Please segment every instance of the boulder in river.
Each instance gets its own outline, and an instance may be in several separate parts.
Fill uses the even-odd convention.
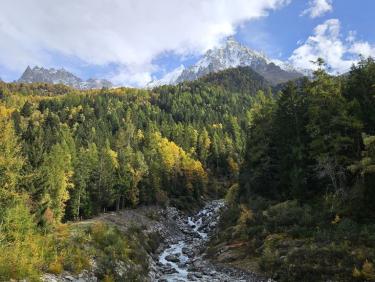
[[[173,254],[169,255],[168,254],[165,258],[166,260],[172,262],[176,263],[180,262],[180,260],[178,256],[179,255]]]
[[[185,263],[187,262],[180,262],[179,264],[178,262],[178,267],[181,268],[185,268],[187,264]]]
[[[193,274],[196,276],[194,277],[200,278],[204,277],[203,276],[201,273],[197,272]]]
[[[182,253],[190,258],[194,257],[195,256],[195,252],[192,250],[186,247],[183,247],[182,249]]]
[[[196,281],[196,279],[193,273],[188,273],[187,275],[187,279],[190,281]]]
[[[175,268],[169,265],[166,265],[162,270],[163,273],[166,274],[173,274],[178,272]]]

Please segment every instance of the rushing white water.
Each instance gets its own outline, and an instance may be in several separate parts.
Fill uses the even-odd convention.
[[[175,244],[172,244],[161,253],[158,260],[160,265],[163,267],[163,274],[159,279],[159,281],[193,281],[190,279],[205,281],[218,281],[211,276],[216,272],[214,271],[204,273],[197,272],[195,268],[191,268],[192,264],[196,263],[197,259],[201,259],[197,253],[196,248],[207,241],[210,231],[216,226],[218,219],[220,210],[224,205],[223,201],[213,201],[194,216],[192,217],[188,217],[186,221],[185,232],[188,232],[184,239]]]
[[[155,279],[159,282],[185,282],[189,281],[212,282],[258,282],[273,281],[263,279],[248,273],[244,273],[237,269],[213,265],[204,255],[205,246],[211,236],[215,234],[214,229],[219,221],[220,211],[225,206],[223,200],[216,200],[210,202],[201,210],[195,215],[184,219],[180,217],[176,220],[178,230],[181,231],[181,236],[174,237],[169,240],[170,245],[161,253],[157,259],[156,263],[158,271]]]
[[[191,217],[188,217],[188,222],[189,226],[191,226],[194,232],[198,233],[201,237],[201,238],[206,239],[207,237],[207,233],[205,232],[200,232],[199,230],[202,225],[203,220],[202,219],[202,214],[198,213],[197,217],[199,218],[195,221],[193,221]]]
[[[182,266],[182,265],[186,265],[187,260],[188,262],[188,257],[186,256],[182,253],[182,249],[186,245],[184,241],[180,241],[179,243],[175,244],[172,245],[168,248],[160,255],[159,260],[160,263],[167,266],[168,264],[172,265],[170,266],[177,271],[176,273],[166,274],[162,277],[168,281],[173,281],[176,279],[187,281],[187,275],[188,273],[187,268]],[[167,255],[177,255],[178,257],[180,262],[178,263],[166,260]]]

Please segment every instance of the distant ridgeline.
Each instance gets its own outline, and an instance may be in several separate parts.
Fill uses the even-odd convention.
[[[340,281],[371,280],[375,275],[373,264],[375,260],[375,188],[375,113],[374,109],[375,63],[370,59],[360,62],[346,77],[332,77],[319,68],[313,80],[301,79],[295,84],[291,82],[279,87],[249,66],[228,69],[221,72],[208,74],[194,81],[157,87],[151,90],[120,88],[113,89],[77,90],[60,84],[55,80],[45,83],[0,83],[0,222],[7,223],[0,235],[0,277],[22,279],[52,264],[52,257],[33,257],[32,244],[10,249],[14,242],[22,242],[23,238],[47,238],[64,221],[92,217],[104,211],[150,204],[171,205],[187,210],[198,206],[205,198],[226,196],[229,208],[223,216],[222,229],[212,247],[213,254],[226,242],[240,247],[238,261],[254,259],[251,264],[279,281],[317,281],[335,279]],[[44,70],[29,70],[23,79],[30,82]],[[25,259],[11,265],[9,253]],[[68,75],[63,78],[75,83],[73,78]],[[10,271],[24,267],[21,272]]]
[[[207,51],[194,65],[187,67],[181,66],[169,73],[159,80],[148,83],[147,87],[149,88],[166,85],[174,85],[184,82],[193,81],[213,73],[218,73],[222,71],[239,67],[250,69],[263,77],[259,80],[267,80],[269,84],[273,86],[303,77],[304,74],[310,76],[311,70],[301,70],[297,69],[285,62],[269,59],[262,53],[252,50],[236,41],[233,37],[229,37],[222,46]],[[80,90],[108,88],[113,88],[114,86],[111,82],[105,79],[89,79],[85,81],[64,69],[45,68],[36,66],[31,69],[29,65],[22,75],[17,81],[19,83],[37,83],[62,84]],[[258,80],[254,76],[251,80]]]
[[[86,89],[93,89],[110,88],[114,86],[110,81],[103,79],[89,79],[85,81],[62,68],[63,69],[53,69],[55,68],[46,69],[42,67],[38,67],[36,66],[32,69],[28,66],[20,78],[17,82],[22,83],[40,83],[59,84],[63,84],[74,88],[83,90]]]

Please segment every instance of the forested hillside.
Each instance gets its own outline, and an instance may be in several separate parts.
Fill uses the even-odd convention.
[[[60,85],[36,84],[0,84],[0,277],[17,279],[33,277],[37,280],[41,272],[68,269],[75,265],[87,266],[87,259],[78,245],[72,252],[76,252],[75,261],[67,263],[68,257],[63,250],[69,244],[63,240],[64,222],[89,218],[103,212],[149,204],[172,205],[184,210],[194,209],[208,197],[227,197],[228,208],[223,216],[220,235],[212,243],[211,253],[218,251],[223,244],[235,244],[239,255],[234,257],[240,267],[260,271],[281,281],[319,281],[326,278],[344,281],[375,279],[375,207],[375,136],[375,62],[370,58],[355,66],[346,77],[333,77],[324,72],[322,63],[313,80],[305,80],[296,86],[291,82],[275,93],[264,78],[248,68],[231,69],[204,77],[197,81],[147,90],[125,88],[79,91]],[[122,244],[117,231],[99,226],[89,230],[80,239],[90,238],[90,244],[102,247],[107,242]],[[116,258],[126,258],[139,265],[141,258],[135,254],[140,242],[129,236],[125,253],[108,252]]]
[[[290,82],[276,99],[260,93],[249,110],[246,149],[239,175],[239,183],[232,186],[226,196],[230,206],[223,218],[221,229],[225,230],[212,245],[211,253],[219,252],[224,241],[233,247],[230,253],[235,264],[244,268],[251,267],[265,273],[279,281],[373,281],[375,277],[375,192],[375,143],[373,114],[375,110],[375,62],[371,59],[361,62],[345,77],[332,77],[323,71],[323,61],[318,61],[321,67],[311,82],[305,81],[299,88]]]
[[[166,86],[151,91],[121,88],[109,90],[78,91],[62,85],[0,83],[1,106],[0,141],[1,220],[2,224],[0,260],[0,272],[0,277],[15,278],[28,277],[57,263],[60,253],[40,246],[42,242],[28,236],[38,236],[42,241],[44,236],[53,236],[61,222],[89,218],[103,212],[149,204],[172,205],[186,210],[199,206],[207,195],[223,195],[225,184],[237,177],[245,148],[246,114],[256,93],[266,84],[253,80],[245,90],[233,93],[222,87],[200,81],[171,87]],[[20,256],[25,257],[26,261],[17,261]],[[20,244],[20,248],[12,248],[14,244]],[[51,239],[51,246],[57,243]]]

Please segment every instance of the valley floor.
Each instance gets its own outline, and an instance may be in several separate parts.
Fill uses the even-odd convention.
[[[148,254],[144,259],[148,261],[149,267],[149,274],[142,278],[136,278],[142,281],[158,281],[162,282],[171,281],[252,281],[260,282],[268,280],[255,275],[224,264],[213,263],[205,253],[207,244],[211,236],[215,236],[215,229],[219,219],[220,212],[224,206],[224,202],[220,200],[209,201],[200,211],[190,217],[176,209],[172,207],[163,208],[154,206],[140,207],[136,209],[131,209],[103,214],[95,219],[74,223],[77,227],[84,227],[103,222],[114,225],[123,233],[129,233],[133,228],[141,229],[147,238],[153,238],[153,251],[144,246]],[[44,281],[48,282],[61,281],[97,281],[93,268],[92,273],[85,271],[75,275],[65,272],[59,275],[44,274]],[[127,266],[118,267],[118,272],[126,271]]]

